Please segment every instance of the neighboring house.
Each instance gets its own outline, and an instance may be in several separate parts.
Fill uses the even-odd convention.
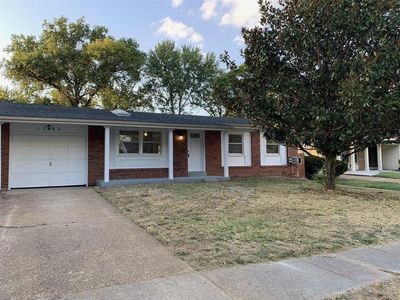
[[[99,109],[73,108],[12,103],[1,100],[0,104],[1,144],[1,189],[36,187],[108,184],[123,179],[163,178],[171,180],[178,177],[194,177],[217,176],[222,178],[270,175],[304,177],[303,154],[296,149],[268,141],[258,132],[251,128],[246,119],[133,112],[117,110],[112,111]],[[300,163],[296,164],[296,160],[291,157],[300,157]]]
[[[400,145],[396,143],[388,141],[388,143],[367,148],[363,151],[353,154],[348,158],[349,173],[356,173],[360,171],[367,173],[371,171],[394,170],[400,170]]]

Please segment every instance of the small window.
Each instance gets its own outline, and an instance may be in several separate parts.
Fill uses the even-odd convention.
[[[269,154],[279,154],[279,144],[274,141],[270,140],[268,142],[267,140],[266,147],[266,153]]]
[[[240,134],[229,134],[229,153],[240,154],[244,153],[243,152],[243,146],[242,135]]]
[[[139,132],[137,131],[120,131],[119,136],[119,153],[139,153]]]
[[[143,153],[146,154],[161,154],[161,132],[144,131],[143,134]]]

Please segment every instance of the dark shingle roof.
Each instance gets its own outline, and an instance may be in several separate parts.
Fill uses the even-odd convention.
[[[241,118],[232,118],[186,115],[174,115],[162,113],[132,112],[130,116],[118,116],[114,114],[109,110],[88,108],[77,108],[57,106],[53,106],[29,104],[13,103],[6,101],[0,101],[0,117],[9,117],[32,118],[55,119],[65,119],[76,120],[95,121],[101,123],[101,121],[113,122],[114,121],[119,122],[146,123],[163,124],[186,125],[212,127],[236,127],[249,126],[248,120]]]

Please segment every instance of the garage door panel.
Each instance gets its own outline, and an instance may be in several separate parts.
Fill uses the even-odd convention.
[[[11,136],[11,156],[10,183],[12,188],[21,187],[36,187],[53,186],[82,185],[86,184],[87,178],[87,163],[86,140],[86,136],[64,136],[15,134]]]
[[[83,160],[70,160],[68,163],[68,171],[71,172],[78,172],[85,173],[86,167],[86,161],[82,159]]]
[[[31,160],[31,172],[34,173],[48,173],[49,171],[49,160]]]
[[[13,149],[13,153],[17,159],[30,159],[31,157],[31,136],[23,135],[16,135],[11,138],[11,143],[15,146]]]
[[[68,172],[68,161],[66,160],[51,160],[51,166],[49,169],[49,170],[51,173]]]
[[[30,183],[31,175],[30,173],[15,173],[11,178],[10,183],[11,187],[17,187],[15,188],[22,187],[27,187],[31,186],[31,181]]]
[[[68,148],[65,146],[56,146],[52,145],[50,152],[50,159],[54,160],[57,159],[67,159],[68,157]]]
[[[33,187],[50,186],[49,182],[50,184],[49,177],[50,179],[49,173],[38,173],[32,172],[31,175],[31,182],[30,186]]]
[[[86,152],[84,148],[80,147],[69,147],[68,155],[68,159],[73,160],[80,160],[85,159],[86,155]]]
[[[50,138],[49,136],[39,135],[32,135],[31,137],[32,141],[32,145],[39,146],[45,145],[49,145]]]
[[[31,167],[31,161],[29,160],[16,160],[18,161],[13,161],[12,167],[14,172],[17,173],[30,173]]]

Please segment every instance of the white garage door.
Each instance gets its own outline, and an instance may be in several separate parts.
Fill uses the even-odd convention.
[[[87,158],[86,151],[86,140],[85,136],[63,136],[15,134],[11,136],[10,161],[10,188],[35,187],[67,186],[78,185],[86,185],[86,179]]]

